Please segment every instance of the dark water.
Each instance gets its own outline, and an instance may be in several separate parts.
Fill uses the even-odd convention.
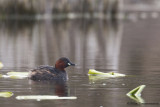
[[[24,72],[39,65],[54,65],[55,61],[60,57],[65,56],[72,60],[71,61],[76,63],[77,67],[71,67],[66,69],[69,75],[69,79],[66,83],[56,82],[58,83],[48,82],[35,82],[27,79],[8,79],[0,78],[0,91],[10,91],[15,94],[9,98],[0,98],[0,105],[3,107],[15,107],[19,106],[28,107],[36,107],[43,106],[48,107],[52,106],[56,107],[108,107],[106,106],[115,107],[126,107],[149,106],[158,107],[160,96],[160,44],[160,18],[154,19],[149,18],[144,20],[139,20],[135,22],[127,21],[114,22],[99,20],[86,20],[80,19],[74,20],[52,21],[48,20],[44,21],[38,21],[29,23],[9,21],[1,22],[0,27],[0,60],[5,65],[3,69],[0,70],[1,74],[5,74],[10,71],[19,71]],[[32,100],[24,101],[19,101],[14,98],[19,95],[47,95],[70,96],[77,96],[77,100],[56,100],[36,101]],[[99,80],[89,80],[88,75],[88,71],[91,67],[100,71],[107,72],[112,71],[126,74],[131,76],[121,78],[115,78]],[[131,89],[143,84],[147,85],[143,92],[142,97],[147,104],[143,105],[138,105],[125,94],[131,90]]]

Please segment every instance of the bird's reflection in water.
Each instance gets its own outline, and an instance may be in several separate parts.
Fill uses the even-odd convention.
[[[31,90],[31,94],[34,95],[32,94],[39,95],[49,95],[64,96],[68,96],[68,91],[67,82],[62,80],[47,81],[34,81],[30,80]]]

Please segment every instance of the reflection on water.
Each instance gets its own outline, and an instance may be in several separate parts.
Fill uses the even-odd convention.
[[[67,85],[65,81],[59,81],[61,80],[57,81],[34,81],[30,80],[30,83],[32,91],[32,95],[51,95],[64,96],[68,96],[68,90]],[[45,87],[45,91],[44,88],[41,87]],[[37,91],[38,90],[40,91]]]
[[[63,56],[67,57],[78,65],[74,68],[67,68],[69,75],[69,80],[67,83],[55,82],[36,82],[25,79],[0,79],[0,90],[5,91],[10,91],[14,92],[14,96],[8,99],[0,99],[0,104],[3,106],[11,106],[15,107],[21,105],[28,107],[29,106],[43,106],[50,107],[48,106],[75,107],[98,107],[102,106],[104,107],[108,105],[115,106],[130,107],[127,102],[134,102],[126,96],[127,92],[137,86],[143,84],[147,86],[142,96],[146,102],[156,103],[159,102],[160,94],[159,90],[160,86],[159,81],[160,59],[159,55],[160,51],[158,46],[160,42],[159,29],[160,24],[158,23],[160,19],[156,19],[152,19],[140,20],[136,22],[115,22],[100,20],[74,19],[76,20],[58,20],[54,21],[52,20],[36,21],[32,24],[22,27],[19,22],[10,26],[10,24],[6,22],[1,22],[0,31],[0,61],[4,63],[4,68],[0,70],[2,74],[12,70],[17,71],[25,71],[39,65],[54,65],[55,61],[60,57]],[[45,101],[38,102],[36,101],[27,101],[28,103],[22,101],[18,101],[14,98],[18,95],[33,95],[37,95],[41,94],[44,95],[77,96],[78,99],[73,101],[67,100]],[[117,78],[105,79],[92,82],[88,78],[87,73],[90,68],[96,69],[103,72],[113,71],[126,74],[131,76],[123,78]]]
[[[85,66],[85,63],[89,63],[93,65],[93,69],[96,65],[100,69],[105,69],[118,70],[118,58],[122,35],[122,26],[113,25],[111,22],[107,22],[100,20],[83,20],[61,21],[52,21],[48,20],[44,22],[38,22],[34,25],[32,25],[26,29],[27,28],[21,28],[19,29],[14,26],[9,26],[13,28],[9,28],[5,26],[1,26],[0,46],[1,56],[1,60],[9,67],[33,67],[37,65],[46,64],[54,65],[55,60],[62,56],[65,56],[71,58],[76,61],[79,66]],[[102,59],[106,59],[104,63],[99,62],[99,58]],[[14,63],[8,62],[8,60],[14,61]],[[16,24],[19,26],[19,23]],[[87,58],[88,60],[84,60]]]

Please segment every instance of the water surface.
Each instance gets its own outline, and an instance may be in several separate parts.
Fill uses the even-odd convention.
[[[14,93],[14,96],[7,98],[0,98],[0,105],[6,107],[15,107],[19,106],[28,107],[43,106],[48,107],[52,106],[63,107],[104,107],[108,106],[115,107],[117,106],[122,107],[138,106],[135,102],[126,96],[126,93],[139,85],[144,84],[147,86],[142,94],[143,98],[147,104],[144,106],[151,106],[158,107],[160,96],[160,51],[159,47],[160,43],[160,23],[160,19],[151,19],[150,18],[143,20],[137,20],[136,22],[128,21],[119,21],[115,22],[100,20],[88,20],[84,19],[52,21],[51,20],[41,21],[37,21],[29,23],[27,25],[22,22],[17,22],[11,21],[1,22],[0,29],[0,61],[2,61],[5,66],[0,70],[1,74],[5,74],[10,71],[18,71],[25,72],[39,65],[53,65],[58,58],[62,56],[68,57],[71,61],[76,63],[77,67],[70,67],[66,69],[70,78],[66,83],[56,82],[36,82],[26,79],[18,79],[0,78],[0,91],[10,91]],[[47,95],[70,96],[77,96],[77,100],[61,100],[39,101],[30,100],[28,101],[19,101],[14,98],[19,95]],[[98,80],[89,80],[88,75],[88,71],[90,68],[105,72],[113,71],[130,75],[123,78],[114,78]]]

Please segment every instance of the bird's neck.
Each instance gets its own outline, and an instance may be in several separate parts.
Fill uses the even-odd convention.
[[[64,68],[59,66],[55,66],[55,67],[57,70],[65,72],[65,69]]]

